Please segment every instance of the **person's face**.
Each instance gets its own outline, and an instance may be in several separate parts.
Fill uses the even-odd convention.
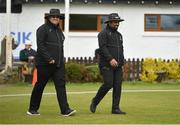
[[[31,48],[32,45],[25,45],[26,50],[27,49]]]
[[[116,29],[117,30],[119,26],[119,21],[117,21],[113,20],[115,21],[111,21],[110,20],[109,25],[112,29]]]
[[[55,25],[58,25],[60,20],[59,17],[60,16],[50,16],[49,19],[50,22]]]

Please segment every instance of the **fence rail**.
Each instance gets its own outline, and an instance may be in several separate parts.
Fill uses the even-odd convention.
[[[123,79],[129,81],[136,80],[140,80],[140,77],[142,72],[142,68],[144,59],[142,59],[136,58],[138,59],[133,58],[131,59],[126,59],[124,60],[123,73]],[[85,58],[81,57],[80,58],[78,57],[76,58],[72,57],[74,58],[69,58],[65,59],[67,63],[68,62],[74,62],[80,64],[89,65],[98,64],[98,58],[97,60],[94,56],[93,58],[89,57],[83,57]],[[166,62],[170,62],[172,60],[167,59],[169,60],[165,60],[165,59],[162,61]],[[176,62],[180,62],[180,60],[176,59],[175,60]]]
[[[124,60],[123,73],[123,79],[126,80],[130,81],[133,80],[140,80],[140,76],[142,72],[142,65],[143,59],[136,59],[132,58],[134,59],[129,59],[125,60],[127,59]],[[68,62],[74,62],[80,64],[89,65],[98,64],[98,59],[89,57],[88,58],[86,57],[82,58],[84,57],[77,58],[79,57],[76,58],[72,57],[74,58],[69,58],[65,59],[67,63]]]

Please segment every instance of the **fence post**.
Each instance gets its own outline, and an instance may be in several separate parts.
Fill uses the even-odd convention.
[[[75,62],[75,58],[73,56],[72,61],[73,62]]]
[[[84,60],[84,64],[87,65],[87,57],[85,57]]]
[[[139,70],[140,66],[140,62],[138,57],[137,62],[136,73],[137,75],[136,79],[139,80],[140,80],[140,68]]]
[[[123,80],[128,80],[128,75],[129,71],[128,62],[127,63],[126,59],[124,59],[123,72]]]
[[[143,69],[143,65],[144,59],[142,57],[140,64],[140,73],[142,74]],[[140,77],[140,79],[141,79],[141,78]]]
[[[88,65],[92,64],[92,61],[90,56],[88,59]]]
[[[129,57],[127,64],[128,63],[129,70],[128,71],[128,80],[131,80],[131,61]]]
[[[76,57],[75,61],[78,65],[80,63],[79,60],[79,59],[80,58]]]
[[[83,57],[80,57],[80,64],[83,64]]]
[[[69,58],[68,56],[68,62],[72,61],[71,60],[70,56]]]
[[[133,57],[132,64],[132,80],[135,80],[135,59]]]

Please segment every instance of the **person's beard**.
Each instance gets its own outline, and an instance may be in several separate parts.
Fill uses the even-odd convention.
[[[116,30],[118,29],[119,25],[115,25],[113,29]]]

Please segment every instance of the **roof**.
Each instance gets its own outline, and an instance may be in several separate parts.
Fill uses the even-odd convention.
[[[180,4],[180,0],[70,0],[71,4],[75,3],[86,4],[90,3],[107,4],[147,4],[151,3],[152,5],[152,3],[157,4]],[[66,1],[64,0],[11,0],[13,5],[25,4],[32,3],[63,3]],[[6,4],[6,0],[0,0],[0,6],[5,6]]]
[[[71,3],[84,3],[82,4],[92,3],[105,4],[103,3],[110,4],[123,4],[121,3],[130,4],[144,4],[149,3],[162,4],[160,3],[166,4],[164,3],[169,4],[180,4],[180,0],[70,0]],[[64,0],[14,0],[17,1],[22,1],[24,3],[63,3],[66,1]]]

